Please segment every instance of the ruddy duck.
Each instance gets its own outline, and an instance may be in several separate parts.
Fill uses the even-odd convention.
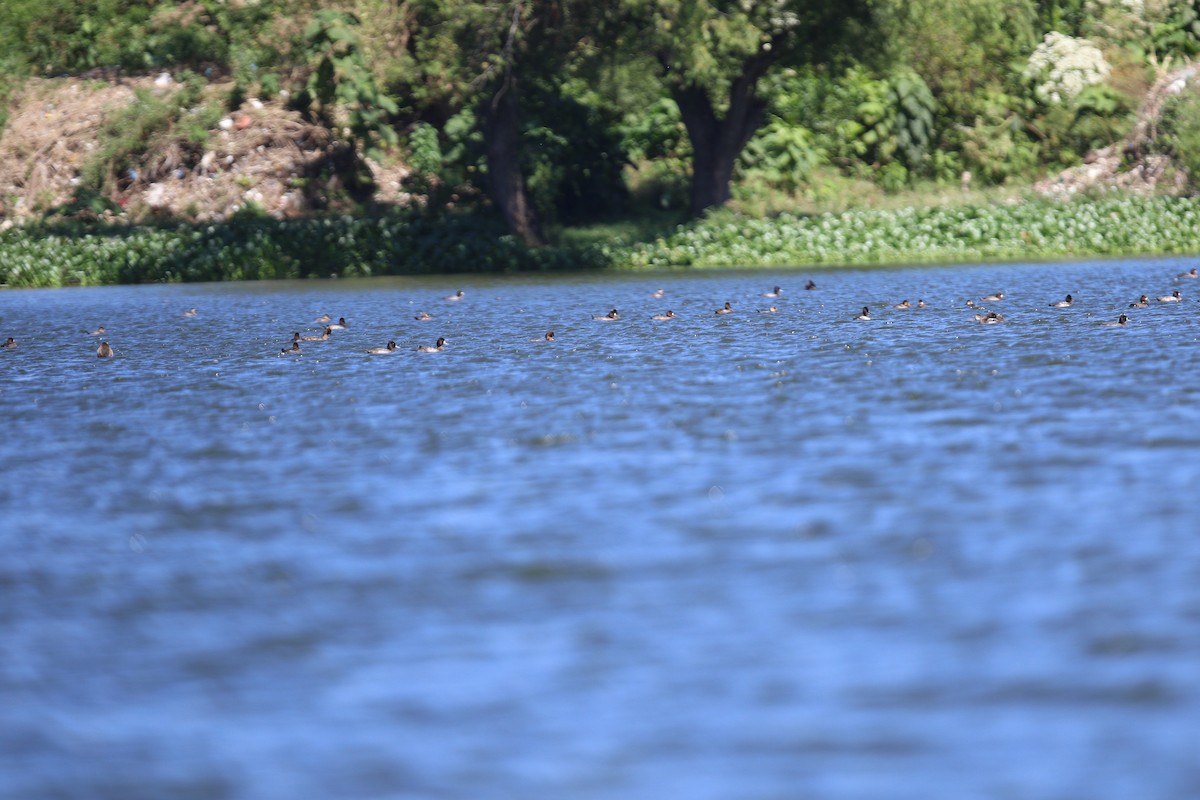
[[[97,349],[96,354],[98,358],[111,358],[115,353],[107,341],[102,341]]]
[[[923,299],[919,299],[918,302],[917,307],[918,309],[922,309],[927,307],[927,305]]]
[[[15,348],[18,345],[13,337],[8,337],[3,347],[7,349]]]
[[[417,352],[432,353],[443,351],[446,341],[444,337],[439,337],[435,346],[426,345],[422,345],[416,348]]]

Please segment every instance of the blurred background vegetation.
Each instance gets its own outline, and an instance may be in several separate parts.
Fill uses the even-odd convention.
[[[404,161],[407,192],[423,197],[425,213],[449,209],[495,215],[524,243],[538,245],[573,226],[637,219],[687,219],[724,204],[759,215],[785,209],[840,209],[867,195],[909,197],[922,192],[1025,184],[1083,162],[1090,151],[1124,140],[1156,79],[1200,50],[1200,0],[621,0],[607,4],[578,0],[349,0],[335,4],[303,0],[6,0],[0,8],[0,104],[30,77],[101,77],[172,72],[192,96],[167,105],[147,97],[113,123],[107,147],[81,168],[80,183],[95,203],[111,208],[122,190],[117,177],[136,167],[140,144],[163,134],[178,137],[185,167],[203,157],[205,127],[249,97],[280,100],[336,133],[329,168],[341,174],[348,204],[370,195],[365,159]],[[1175,156],[1189,175],[1200,168],[1200,101],[1187,92],[1168,98],[1153,148]],[[220,82],[228,96],[202,99],[203,84]]]

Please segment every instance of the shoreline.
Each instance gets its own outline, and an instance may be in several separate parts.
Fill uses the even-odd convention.
[[[628,241],[620,237],[584,244],[554,244],[530,251],[488,218],[468,215],[436,217],[397,213],[374,217],[343,216],[284,220],[245,216],[218,223],[126,226],[68,223],[14,226],[0,234],[0,288],[18,288],[374,276],[720,269],[826,269],[1067,260],[1109,257],[1179,256],[1200,253],[1200,198],[1114,196],[1065,202],[1042,200],[998,204],[913,207],[751,217],[722,210],[648,240]]]

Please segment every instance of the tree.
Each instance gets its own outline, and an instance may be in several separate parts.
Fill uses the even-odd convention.
[[[850,56],[850,43],[871,30],[872,12],[869,0],[773,0],[625,0],[632,28],[644,46],[657,56],[667,88],[678,106],[694,151],[690,211],[697,216],[712,207],[723,205],[730,197],[730,183],[739,154],[765,118],[766,102],[757,91],[760,80],[773,68],[821,63]]]
[[[561,70],[582,38],[586,20],[599,5],[580,0],[418,0],[419,18],[412,44],[414,65],[423,73],[424,87],[413,92],[430,104],[451,107],[474,106],[484,136],[488,194],[505,219],[509,229],[531,247],[544,243],[541,227],[522,172],[522,97],[533,76],[552,75]]]

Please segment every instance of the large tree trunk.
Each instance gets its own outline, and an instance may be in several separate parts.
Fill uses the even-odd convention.
[[[743,66],[742,74],[731,85],[727,113],[719,119],[706,90],[693,85],[672,85],[672,94],[678,106],[693,149],[693,170],[689,213],[697,217],[708,209],[721,206],[730,199],[730,185],[737,160],[743,148],[764,121],[766,103],[755,96],[756,83],[771,62],[770,54],[764,53],[748,59]]]
[[[519,161],[519,138],[520,140],[517,82],[510,69],[506,71],[493,95],[485,101],[483,125],[490,191],[493,202],[500,208],[509,227],[527,246],[535,247],[545,244],[537,216],[527,194]]]

